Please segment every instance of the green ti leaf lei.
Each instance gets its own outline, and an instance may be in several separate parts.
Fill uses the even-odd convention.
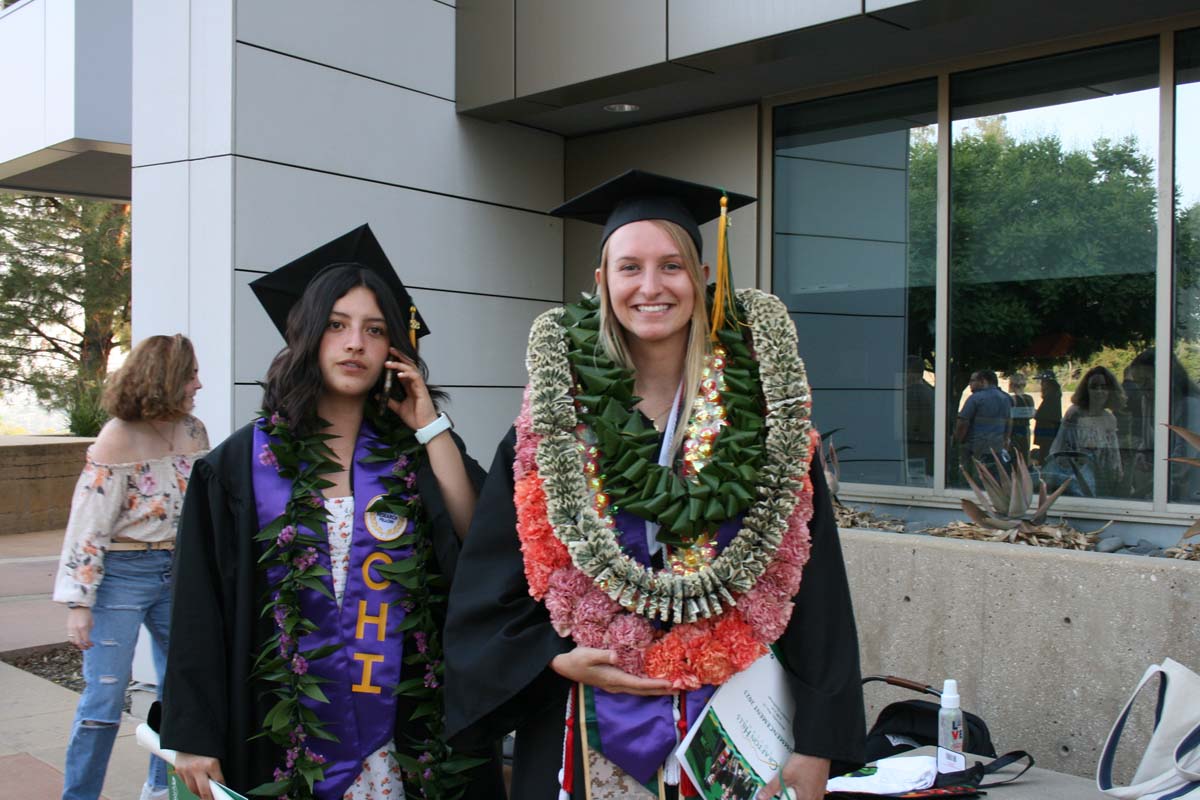
[[[332,598],[322,579],[330,573],[317,562],[318,549],[328,547],[327,539],[304,533],[305,529],[325,532],[328,518],[321,492],[335,484],[322,476],[342,470],[326,441],[336,437],[321,432],[298,438],[281,416],[260,414],[260,424],[271,437],[270,452],[259,457],[275,463],[281,477],[292,480],[292,493],[282,514],[254,537],[268,545],[258,563],[263,571],[280,565],[287,570],[283,580],[269,589],[262,615],[274,618],[277,632],[262,646],[250,678],[268,685],[276,701],[264,719],[261,733],[285,751],[284,763],[275,769],[274,780],[251,790],[250,794],[301,800],[313,799],[313,785],[324,778],[324,759],[304,745],[311,738],[335,740],[315,713],[301,703],[302,696],[324,703],[330,702],[319,685],[326,680],[309,672],[309,664],[336,651],[337,645],[299,651],[299,640],[317,626],[300,614],[300,593],[307,588]],[[406,635],[404,663],[425,675],[401,681],[394,693],[412,700],[415,707],[409,719],[424,729],[424,737],[410,737],[410,751],[420,755],[393,753],[404,771],[406,796],[431,800],[454,800],[462,795],[468,782],[462,773],[487,760],[456,755],[443,740],[441,620],[445,617],[447,581],[436,570],[428,520],[415,487],[416,474],[424,458],[424,449],[394,414],[378,415],[367,403],[366,416],[379,433],[382,446],[371,449],[366,462],[393,462],[393,475],[382,479],[387,492],[366,511],[391,511],[413,522],[406,534],[378,546],[389,549],[412,548],[410,557],[374,569],[407,589],[402,603],[407,613],[397,629]]]
[[[724,402],[728,424],[716,439],[711,460],[696,477],[684,477],[676,467],[658,465],[659,433],[633,408],[641,399],[634,395],[634,371],[617,365],[608,357],[600,339],[599,300],[593,296],[566,307],[560,321],[569,340],[567,357],[577,381],[575,398],[580,419],[594,432],[599,450],[601,475],[615,512],[622,509],[661,525],[658,538],[670,546],[686,545],[688,539],[747,510],[755,500],[755,485],[764,460],[766,434],[758,364],[745,340],[741,328],[725,326],[717,334],[726,351]]]

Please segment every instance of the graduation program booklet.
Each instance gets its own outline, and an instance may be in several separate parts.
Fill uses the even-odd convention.
[[[778,772],[792,750],[794,703],[784,670],[774,651],[770,651],[744,671],[734,676],[717,690],[701,713],[699,724],[694,724],[676,750],[676,756],[693,785],[705,800],[748,800]]]
[[[168,766],[168,800],[198,800],[197,796],[188,789],[182,778],[178,776],[173,766]],[[223,785],[214,781],[210,783],[213,792],[214,800],[249,800],[242,795]]]

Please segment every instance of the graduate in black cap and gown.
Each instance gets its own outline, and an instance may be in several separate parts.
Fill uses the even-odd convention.
[[[794,752],[761,792],[811,800],[822,796],[831,767],[861,762],[864,722],[856,628],[829,492],[815,457],[819,439],[810,419],[811,395],[797,351],[795,328],[778,298],[756,290],[731,291],[726,238],[727,213],[754,198],[632,170],[550,212],[605,225],[594,297],[541,315],[531,329],[527,358],[530,380],[521,414],[500,447],[482,491],[451,595],[446,633],[447,727],[452,741],[472,746],[516,730],[512,793],[513,799],[699,796],[671,753],[717,688],[775,647],[795,701]],[[709,288],[698,224],[718,217],[717,281]]]
[[[196,465],[183,510],[176,559],[176,595],[160,732],[162,746],[179,752],[176,768],[192,791],[209,800],[209,777],[242,793],[257,789],[276,797],[367,800],[451,796],[458,790],[481,800],[502,796],[498,762],[492,757],[469,759],[448,749],[442,739],[441,660],[445,597],[484,475],[437,408],[445,394],[426,384],[427,370],[416,349],[417,335],[428,331],[368,226],[363,226],[251,284],[287,343],[267,371],[261,418],[237,431]]]

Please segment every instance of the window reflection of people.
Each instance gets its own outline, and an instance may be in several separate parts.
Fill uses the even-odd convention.
[[[1014,454],[1019,453],[1027,463],[1030,453],[1030,421],[1034,415],[1034,409],[1035,403],[1031,395],[1025,393],[1027,380],[1024,374],[1018,372],[1011,375],[1009,379],[1010,394],[1012,401],[1012,409],[1011,448]]]
[[[911,354],[906,361],[905,412],[908,463],[915,469],[919,464],[922,471],[917,473],[928,477],[933,475],[934,425],[934,387],[924,379],[925,366],[922,358]],[[910,479],[914,476],[910,473]]]
[[[998,380],[994,372],[980,369],[971,375],[969,385],[972,393],[959,413],[953,439],[962,445],[961,451],[964,466],[977,460],[986,467],[991,465],[997,457],[1003,459],[1010,438],[1012,425],[1011,412],[1013,403],[1009,396],[998,388]]]
[[[1040,462],[1044,460],[1059,431],[1062,418],[1062,390],[1052,371],[1045,371],[1036,376],[1040,382],[1041,400],[1034,417],[1035,424],[1034,433],[1034,444],[1037,449],[1036,457]]]
[[[1123,473],[1120,455],[1115,412],[1121,409],[1124,403],[1123,393],[1114,375],[1101,365],[1092,368],[1084,375],[1072,397],[1072,403],[1063,417],[1059,432],[1050,449],[1050,456],[1060,453],[1081,453],[1085,455],[1095,475],[1097,495],[1114,495],[1121,482]]]
[[[1137,386],[1136,406],[1132,395],[1129,399],[1130,416],[1137,421],[1131,423],[1131,436],[1137,436],[1134,446],[1136,450],[1132,480],[1135,486],[1144,474],[1148,486],[1153,467],[1154,368],[1155,348],[1150,348],[1139,354],[1131,363],[1127,371],[1129,380]],[[1171,388],[1170,413],[1171,424],[1191,430],[1200,430],[1200,388],[1175,355],[1170,355]],[[1172,463],[1170,467],[1170,499],[1175,502],[1200,502],[1200,470],[1185,464]],[[1200,458],[1200,454],[1177,435],[1171,433],[1169,451],[1171,457]]]

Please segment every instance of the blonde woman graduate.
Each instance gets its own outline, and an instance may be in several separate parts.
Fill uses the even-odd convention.
[[[766,798],[789,788],[802,800],[822,797],[832,762],[858,763],[862,756],[864,721],[854,615],[828,491],[814,457],[818,444],[794,326],[778,298],[756,290],[731,291],[728,275],[726,214],[753,198],[634,170],[583,194],[551,213],[604,225],[595,297],[541,315],[531,329],[527,361],[530,378],[521,415],[500,447],[483,488],[452,593],[447,628],[447,726],[453,742],[476,745],[516,730],[512,798],[694,797],[698,795],[671,754],[715,690],[775,646],[785,666],[796,709],[793,753],[761,794]],[[716,286],[708,289],[699,225],[719,216]]]
[[[497,760],[451,752],[442,739],[442,629],[446,594],[484,475],[437,407],[445,395],[426,383],[427,370],[416,349],[417,334],[427,329],[370,230],[365,225],[251,284],[287,342],[268,369],[261,414],[196,464],[180,527],[173,631],[164,692],[161,743],[179,752],[177,769],[191,791],[208,800],[210,777],[244,794],[327,800],[495,798],[503,792]]]

